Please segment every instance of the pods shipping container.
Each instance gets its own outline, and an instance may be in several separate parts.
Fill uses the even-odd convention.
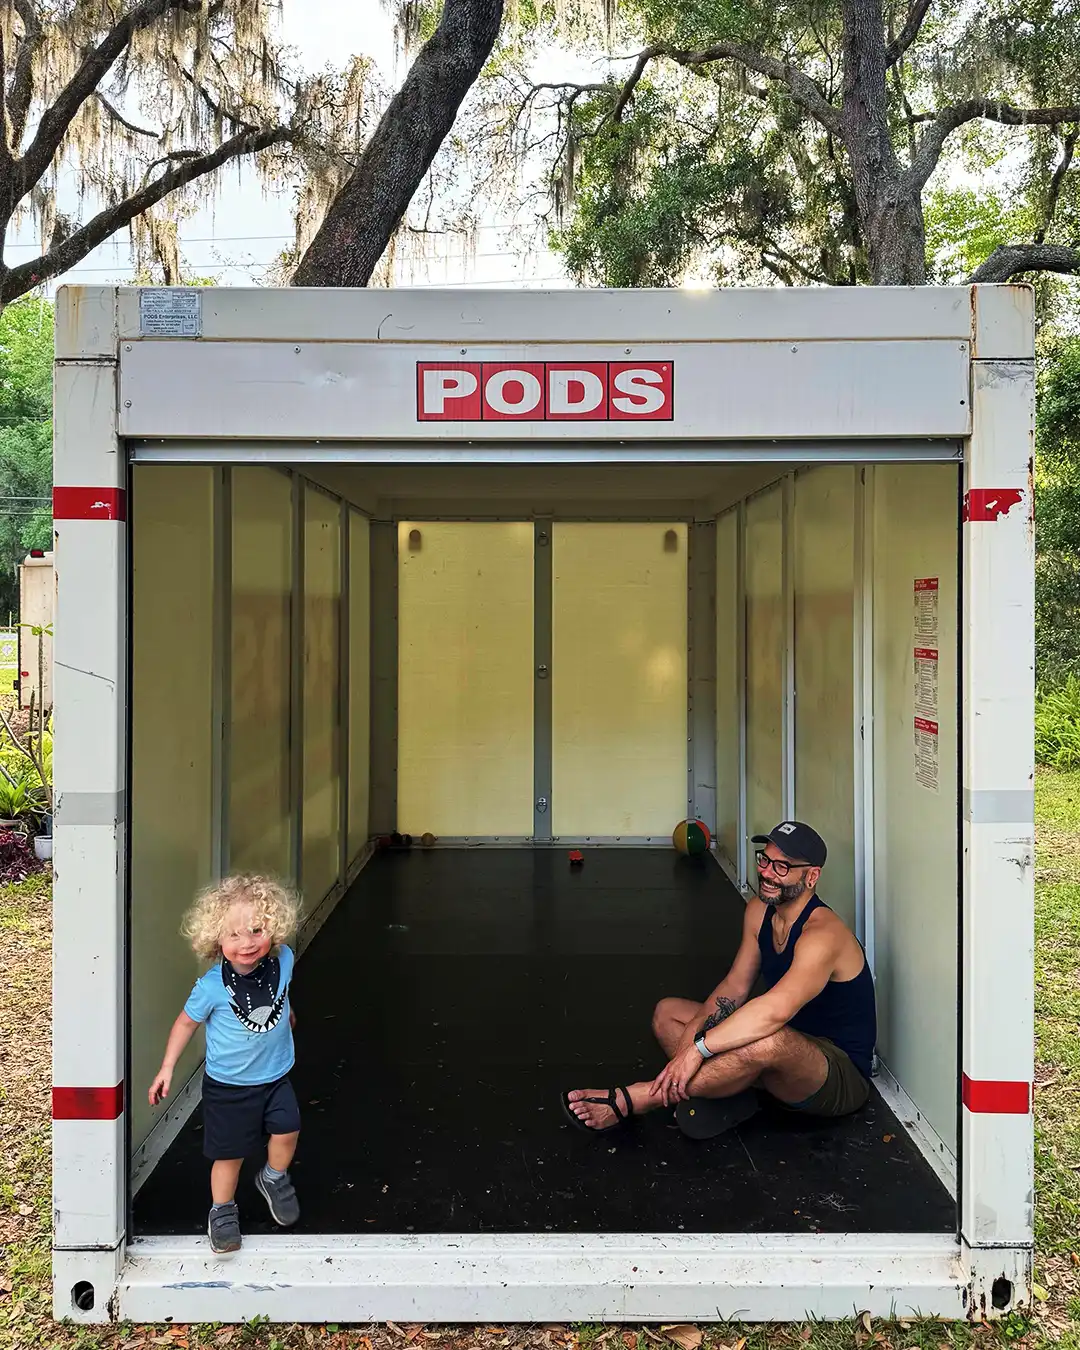
[[[1033,830],[1033,312],[1027,287],[691,292],[62,289],[58,303],[56,385],[54,1272],[56,1314],[83,1321],[675,1321],[1005,1312],[1029,1300],[1032,1240]],[[731,958],[754,861],[749,837],[792,815],[813,823],[831,847],[820,891],[862,939],[876,977],[880,1022],[875,1090],[864,1114],[833,1126],[762,1117],[707,1146],[693,1145],[657,1112],[618,1140],[586,1138],[561,1122],[558,1091],[657,1072],[648,1014],[661,994],[705,997]],[[293,1231],[274,1231],[247,1180],[240,1191],[245,1246],[231,1259],[213,1257],[204,1231],[209,1189],[198,1136],[201,1053],[193,1042],[165,1111],[145,1103],[168,1029],[198,971],[178,927],[196,889],[239,868],[275,871],[301,886],[307,906],[294,989],[303,1131],[294,1173],[304,1213]],[[715,855],[686,860],[671,849],[672,827],[689,816],[711,827]],[[411,851],[374,847],[395,830],[416,838]]]

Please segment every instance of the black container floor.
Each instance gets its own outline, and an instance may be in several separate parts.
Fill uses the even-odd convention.
[[[594,849],[574,871],[558,848],[438,849],[376,854],[314,939],[294,976],[297,1064],[292,1076],[305,1118],[293,1175],[303,1211],[297,1233],[602,1232],[955,1232],[955,1205],[876,1090],[860,1115],[834,1124],[766,1110],[736,1131],[704,1144],[685,1139],[664,1110],[635,1121],[624,1131],[597,1138],[568,1127],[558,1104],[562,1088],[596,1088],[654,1075],[664,1063],[648,1029],[653,1006],[665,994],[704,998],[722,977],[738,944],[743,902],[710,858],[688,859],[663,849]],[[140,1236],[204,1232],[209,1196],[198,1109],[134,1200],[133,1228]],[[238,1197],[246,1233],[276,1231],[253,1184],[255,1161],[245,1165]]]

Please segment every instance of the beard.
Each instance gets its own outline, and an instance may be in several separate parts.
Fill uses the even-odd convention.
[[[763,894],[759,886],[759,898],[769,906],[778,906],[799,899],[805,892],[807,888],[805,879],[801,879],[797,882],[785,885],[777,883],[778,889],[776,895]]]

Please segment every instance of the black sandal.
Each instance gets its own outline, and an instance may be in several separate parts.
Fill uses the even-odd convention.
[[[563,1112],[570,1124],[581,1130],[594,1135],[601,1135],[618,1129],[625,1125],[634,1111],[633,1103],[627,1087],[610,1087],[606,1097],[590,1097],[579,1099],[584,1102],[606,1106],[613,1111],[616,1120],[606,1127],[591,1127],[574,1114],[570,1106],[568,1092],[560,1093],[560,1098]],[[618,1092],[623,1092],[628,1110],[624,1113],[619,1107]]]

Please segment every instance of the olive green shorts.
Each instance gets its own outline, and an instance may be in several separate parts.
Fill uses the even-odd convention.
[[[868,1101],[870,1085],[847,1054],[830,1040],[801,1033],[821,1050],[828,1064],[828,1073],[825,1083],[810,1097],[799,1103],[785,1103],[788,1109],[811,1115],[826,1117],[842,1117],[860,1110]]]

